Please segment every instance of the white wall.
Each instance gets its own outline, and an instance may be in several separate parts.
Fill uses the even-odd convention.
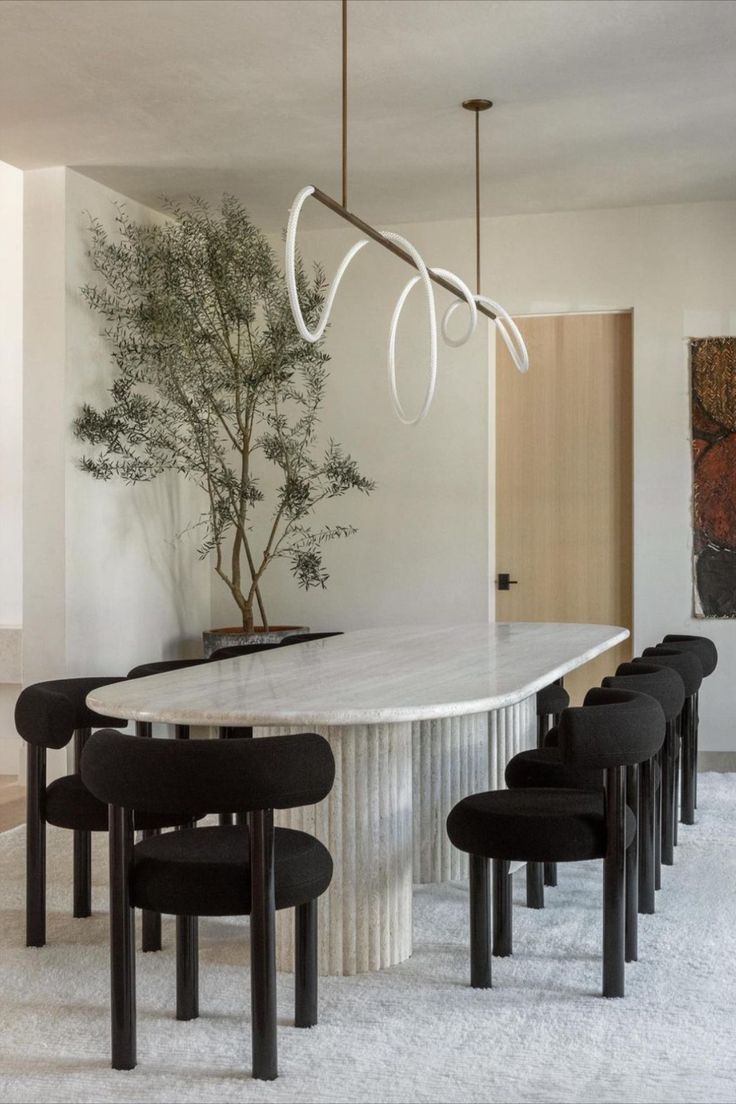
[[[685,338],[736,333],[736,203],[712,203],[485,219],[483,289],[519,314],[634,308],[635,568],[635,647],[638,651],[668,631],[710,635],[718,645],[722,659],[702,698],[702,745],[709,750],[736,750],[731,689],[736,673],[736,622],[692,619],[688,353]],[[360,536],[329,552],[332,577],[325,592],[299,593],[281,569],[266,577],[274,619],[300,620],[316,628],[485,618],[495,565],[487,566],[488,533],[493,561],[493,509],[486,506],[487,483],[493,498],[493,459],[487,459],[488,403],[493,403],[493,377],[487,392],[484,341],[479,335],[461,351],[442,350],[439,399],[428,420],[416,430],[400,426],[388,406],[385,364],[387,331],[396,292],[407,275],[404,267],[370,247],[357,259],[337,297],[327,348],[333,357],[324,426],[351,449],[380,484],[370,500],[340,504],[336,515],[360,525]],[[417,244],[427,261],[469,276],[472,271],[472,224],[465,220],[397,228]],[[329,276],[353,236],[350,232],[306,232],[301,239],[305,255],[321,258]],[[416,312],[407,322],[403,347],[412,378],[423,379],[424,330],[417,291]],[[227,594],[214,584],[215,621],[233,622]]]
[[[483,228],[486,260],[484,280],[488,289],[516,313],[529,313],[634,308],[634,645],[638,651],[668,632],[703,634],[714,638],[722,659],[702,695],[702,747],[711,750],[736,750],[736,734],[733,723],[733,684],[736,673],[736,621],[692,618],[691,505],[688,338],[736,334],[736,203],[709,203],[505,218],[486,221]]]
[[[0,162],[0,562],[2,566],[0,577],[0,625],[20,625],[22,610],[22,555],[21,532],[22,502],[22,446],[21,423],[22,401],[22,352],[23,174],[18,169]]]
[[[23,173],[15,168],[0,161],[0,566],[0,662],[0,773],[14,773],[17,768],[16,744],[12,715],[17,689],[18,670],[17,653],[17,627],[21,625],[22,609],[22,431],[23,209]]]
[[[83,449],[70,432],[72,420],[84,400],[104,405],[113,370],[102,333],[103,323],[80,298],[79,287],[95,278],[86,254],[86,210],[113,228],[114,202],[125,198],[67,169],[45,169],[25,173],[24,574],[24,683],[65,676],[125,674],[133,664],[164,657],[200,653],[202,629],[210,627],[210,569],[197,560],[193,535],[177,536],[201,511],[199,491],[173,478],[136,486],[96,482],[75,467]],[[161,217],[125,199],[130,214],[137,219]]]
[[[437,398],[427,419],[417,427],[405,427],[394,417],[389,398],[386,367],[387,331],[397,295],[411,273],[379,246],[368,246],[353,263],[339,291],[327,344],[330,376],[322,419],[323,439],[335,438],[358,460],[363,473],[376,481],[376,490],[367,498],[356,492],[335,501],[319,517],[331,523],[355,524],[359,534],[326,547],[325,560],[330,576],[326,589],[299,590],[284,561],[273,564],[264,577],[263,590],[271,623],[298,623],[317,629],[487,620],[489,608],[488,545],[488,405],[489,399],[488,332],[484,323],[472,343],[458,350],[443,349]],[[427,381],[428,343],[423,291],[417,286],[408,302],[398,344],[399,379],[402,400],[408,412],[418,409]],[[459,237],[454,226],[436,223],[401,228],[431,263],[466,271],[472,261],[472,233],[467,226]],[[305,260],[319,259],[330,277],[355,235],[341,231],[305,233],[299,241]],[[237,610],[222,582],[213,580],[213,616],[218,625],[238,624]],[[440,291],[437,303],[444,309],[451,297]],[[280,237],[272,241],[281,261],[283,248]],[[256,547],[260,547],[261,527],[256,528]]]
[[[78,288],[98,279],[88,259],[87,211],[113,229],[116,202],[123,202],[133,220],[144,221],[160,218],[150,210],[72,171],[66,171],[66,351],[67,379],[65,396],[66,450],[66,594],[67,600],[66,653],[68,673],[125,673],[132,665],[150,659],[201,654],[201,632],[210,626],[210,567],[197,559],[197,533],[179,534],[201,515],[203,500],[197,488],[172,474],[149,483],[128,487],[116,481],[100,483],[78,469],[77,463],[86,446],[72,438],[68,428],[85,400],[102,407],[110,400],[107,391],[114,377],[107,343],[101,332],[105,322],[82,301]]]

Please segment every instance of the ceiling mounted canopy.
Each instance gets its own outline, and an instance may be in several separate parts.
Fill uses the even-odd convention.
[[[348,91],[347,78],[347,0],[342,0],[342,203],[337,201],[311,184],[299,190],[290,209],[286,235],[285,268],[290,305],[298,331],[304,340],[315,344],[323,337],[342,278],[355,256],[371,241],[381,245],[415,268],[418,273],[407,282],[397,301],[389,328],[388,369],[390,394],[396,415],[406,425],[417,425],[429,412],[436,391],[438,359],[437,319],[433,283],[451,293],[456,299],[445,311],[440,328],[444,343],[455,347],[465,344],[476,331],[479,312],[493,320],[518,370],[525,373],[529,367],[528,355],[522,336],[508,313],[500,304],[481,293],[480,210],[480,113],[492,107],[492,101],[485,99],[470,99],[463,102],[462,107],[475,113],[475,174],[476,290],[474,294],[460,277],[444,268],[428,266],[412,243],[397,233],[377,230],[347,209],[347,165],[348,143],[347,116]],[[313,197],[364,234],[346,253],[339,265],[331,285],[320,317],[314,330],[308,329],[299,302],[296,273],[296,235],[302,207],[309,197]],[[428,386],[418,414],[409,417],[404,410],[397,390],[395,352],[397,331],[405,302],[413,287],[421,282],[425,291],[430,344]],[[468,308],[468,325],[459,339],[450,338],[447,327],[450,319],[458,307],[464,305]]]

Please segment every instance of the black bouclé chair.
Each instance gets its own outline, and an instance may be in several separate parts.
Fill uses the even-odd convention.
[[[20,693],[15,710],[15,722],[18,733],[27,744],[26,945],[40,947],[46,943],[46,823],[71,830],[74,835],[73,916],[86,917],[91,914],[91,832],[108,830],[107,808],[84,785],[79,772],[81,753],[93,728],[114,726],[125,727],[128,721],[101,715],[91,710],[86,703],[87,695],[99,687],[124,680],[118,677],[73,678],[49,681],[28,686]],[[65,748],[74,738],[74,772],[46,785],[47,750]],[[137,827],[156,827],[171,824],[166,818],[155,816],[137,820]]]
[[[82,780],[99,801],[109,804],[111,953],[112,1067],[131,1070],[136,1064],[135,961],[133,923],[134,907],[177,916],[177,1019],[192,1019],[198,1016],[197,916],[250,915],[252,1038],[253,1077],[269,1080],[277,1077],[275,938],[275,909],[295,908],[296,932],[296,1026],[307,1027],[317,1023],[317,899],[330,886],[333,860],[323,844],[307,833],[273,826],[273,810],[316,804],[327,796],[334,782],[335,761],[327,740],[316,734],[278,736],[252,740],[183,741],[145,740],[110,731],[93,734],[82,756]],[[203,808],[215,812],[248,811],[248,826],[209,826],[158,835],[134,845],[131,808],[153,815],[165,811],[184,818]]]
[[[634,662],[673,668],[679,673],[685,688],[685,701],[679,717],[669,728],[662,754],[662,863],[669,866],[675,861],[673,848],[677,845],[678,805],[679,779],[682,772],[682,822],[689,824],[694,823],[694,719],[697,697],[703,678],[703,668],[700,658],[691,650],[678,650],[673,644],[645,648],[641,657],[637,657]]]
[[[635,820],[625,801],[625,768],[649,760],[661,746],[665,732],[665,719],[660,703],[646,695],[623,690],[596,688],[587,693],[583,707],[564,710],[559,723],[559,753],[564,766],[575,771],[605,772],[606,786],[588,789],[568,788],[527,788],[502,790],[472,795],[454,806],[446,824],[451,843],[470,855],[470,914],[471,986],[478,988],[491,987],[491,945],[489,860],[493,860],[493,952],[501,956],[512,954],[512,930],[510,862],[563,862],[598,859],[604,860],[603,939],[603,995],[624,996],[625,934],[625,855],[636,831]]]
[[[694,822],[694,812],[697,807],[698,752],[699,746],[699,692],[696,692],[693,699],[691,715],[689,719],[692,729],[691,736],[690,761],[686,766],[690,773],[689,779],[682,771],[682,796],[681,805],[685,814],[692,813],[692,818],[685,823]],[[718,663],[718,652],[715,643],[709,638],[700,636],[669,634],[663,638],[662,646],[680,651],[689,651],[697,655],[702,667],[704,680],[714,673]]]

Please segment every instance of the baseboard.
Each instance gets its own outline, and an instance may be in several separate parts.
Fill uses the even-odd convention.
[[[698,755],[698,769],[700,772],[709,771],[726,773],[727,772],[736,772],[736,752],[700,751]]]

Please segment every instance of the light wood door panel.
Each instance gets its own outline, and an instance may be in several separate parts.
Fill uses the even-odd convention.
[[[518,581],[507,591],[496,591],[496,618],[500,621],[549,621],[617,624],[631,628],[632,602],[632,317],[630,312],[529,317],[516,320],[529,349],[530,367],[527,376],[517,373],[501,340],[497,340],[496,568]],[[628,641],[565,678],[573,701],[579,702],[587,689],[631,655]]]

